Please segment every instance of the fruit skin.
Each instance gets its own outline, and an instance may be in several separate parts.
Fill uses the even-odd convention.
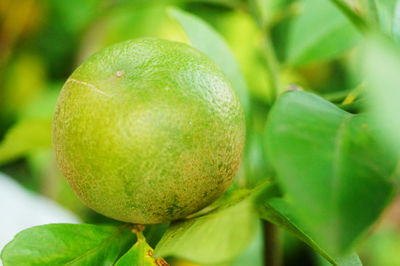
[[[239,167],[245,139],[245,124],[243,111],[238,98],[223,74],[208,57],[186,44],[153,38],[145,38],[120,43],[104,49],[92,56],[76,69],[63,86],[57,104],[53,122],[53,145],[60,168],[72,189],[85,204],[101,214],[122,221],[143,224],[154,224],[184,217],[210,204],[228,188]]]

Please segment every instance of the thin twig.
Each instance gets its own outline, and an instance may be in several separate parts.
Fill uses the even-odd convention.
[[[264,47],[263,51],[266,58],[266,62],[268,73],[269,71],[270,95],[271,105],[272,105],[274,101],[275,101],[280,90],[280,80],[279,76],[280,70],[280,66],[276,56],[275,51],[273,45],[269,36],[265,36],[263,43]],[[270,34],[264,33],[268,35]]]
[[[265,265],[270,266],[278,266],[282,265],[283,261],[282,246],[282,240],[279,228],[271,223],[267,222],[268,221],[263,221],[264,239],[264,259]]]

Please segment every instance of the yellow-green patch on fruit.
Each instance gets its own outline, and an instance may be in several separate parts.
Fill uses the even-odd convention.
[[[122,221],[144,224],[158,223],[184,217],[210,204],[227,189],[236,173],[241,159],[245,136],[245,125],[243,112],[239,100],[224,75],[208,57],[186,44],[153,38],[145,38],[115,44],[98,52],[83,63],[66,81],[59,96],[53,123],[53,143],[58,163],[70,186],[84,203],[101,214]]]

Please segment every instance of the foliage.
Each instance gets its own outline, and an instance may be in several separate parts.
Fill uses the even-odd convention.
[[[4,265],[133,265],[163,265],[167,262],[186,261],[202,264],[260,265],[262,261],[272,263],[265,249],[273,238],[260,224],[273,223],[275,230],[284,230],[309,247],[314,257],[321,256],[321,260],[314,259],[313,264],[352,265],[397,265],[400,234],[399,217],[386,210],[400,205],[396,198],[399,186],[400,124],[399,120],[400,80],[400,0],[323,1],[301,0],[277,0],[123,1],[44,1],[22,0],[12,17],[0,7],[0,17],[7,21],[0,33],[14,33],[4,40],[4,56],[1,60],[0,85],[0,171],[8,173],[26,186],[31,178],[39,180],[40,192],[74,210],[78,209],[66,184],[57,182],[61,177],[51,156],[35,160],[51,148],[51,118],[59,88],[77,65],[94,52],[112,43],[139,37],[158,37],[186,42],[210,57],[221,69],[232,84],[241,101],[246,115],[247,141],[241,167],[231,188],[218,200],[199,212],[169,224],[147,225],[145,229],[129,224],[118,224],[89,210],[80,214],[85,222],[108,225],[81,224],[50,224],[22,230],[2,249],[1,258]],[[65,191],[66,196],[54,195],[54,191]]]
[[[355,45],[360,40],[360,35],[356,29],[344,15],[329,1],[320,1],[304,0],[304,11],[293,19],[293,24],[288,35],[287,60],[292,64],[298,65],[307,63],[313,61],[318,61],[336,57]],[[308,34],[303,34],[308,31]],[[326,21],[323,23],[319,22]]]
[[[0,165],[8,161],[19,157],[28,153],[33,150],[41,149],[51,147],[50,137],[51,131],[51,120],[37,119],[28,119],[19,122],[10,129],[4,139],[0,145]]]
[[[356,238],[360,236],[371,223],[377,219],[391,197],[394,189],[390,180],[396,165],[396,158],[390,156],[375,137],[374,126],[370,124],[365,116],[360,114],[352,114],[342,110],[331,103],[313,94],[295,91],[286,93],[277,101],[270,114],[266,130],[267,148],[278,173],[277,178],[290,199],[293,199],[292,206],[307,229],[319,244],[335,254],[348,248]],[[368,213],[363,209],[365,205],[369,206]],[[371,197],[370,191],[374,191],[374,197]]]
[[[173,255],[184,258],[197,263],[206,264],[211,264],[227,262],[231,261],[246,248],[254,236],[258,224],[257,217],[255,212],[252,207],[250,194],[240,190],[222,201],[219,206],[205,215],[201,215],[185,221],[179,221],[171,224],[157,245],[155,251],[155,256],[164,256]]]
[[[127,225],[119,226],[102,226],[83,224],[76,225],[72,224],[49,224],[30,228],[19,233],[2,251],[2,260],[5,265],[22,265],[26,264],[33,265],[61,265],[65,264],[78,265],[113,265],[119,256],[125,252],[127,248],[134,240],[133,234],[130,233]]]

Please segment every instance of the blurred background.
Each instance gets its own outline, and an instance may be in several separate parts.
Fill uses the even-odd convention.
[[[196,1],[112,0],[0,0],[0,209],[2,216],[0,223],[0,249],[19,231],[30,226],[52,222],[89,223],[101,223],[110,222],[107,218],[95,213],[81,203],[70,189],[58,169],[51,146],[51,121],[58,94],[65,80],[80,63],[99,49],[117,42],[142,37],[157,37],[191,44],[182,27],[168,13],[168,7],[175,6],[199,17],[215,29],[225,40],[234,54],[247,85],[250,109],[247,119],[247,144],[242,164],[234,186],[252,188],[270,176],[272,170],[263,151],[263,130],[270,106],[278,87],[278,93],[288,88],[302,88],[319,94],[351,112],[359,112],[362,108],[362,99],[345,103],[348,92],[358,86],[359,82],[350,69],[359,45],[360,35],[332,5],[317,1],[273,0],[269,1],[221,0]],[[398,200],[387,211],[369,234],[369,238],[359,246],[359,254],[365,265],[400,266],[400,205]],[[324,265],[324,261],[299,240],[282,231],[284,244],[284,265]],[[263,233],[260,231],[242,257],[232,264],[237,265],[258,265],[263,252]],[[329,36],[316,43],[315,36],[328,30],[336,32],[333,39]],[[317,27],[311,30],[309,25],[319,23],[323,18],[326,28]],[[172,263],[178,265],[195,265],[176,259]],[[261,22],[254,17],[263,18]]]

